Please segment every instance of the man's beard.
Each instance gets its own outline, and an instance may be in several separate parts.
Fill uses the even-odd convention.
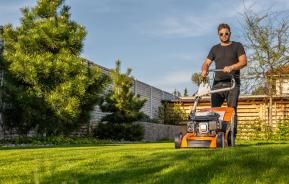
[[[221,42],[226,44],[230,43],[230,39],[228,39],[225,41],[221,40]]]

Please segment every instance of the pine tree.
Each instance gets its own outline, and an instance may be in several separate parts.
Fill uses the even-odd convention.
[[[70,7],[64,5],[64,0],[38,0],[37,5],[32,8],[22,8],[22,14],[21,23],[18,27],[14,28],[10,25],[5,25],[3,36],[5,44],[3,57],[4,57],[7,75],[7,83],[6,87],[7,93],[7,99],[13,100],[7,103],[12,104],[11,108],[7,110],[7,120],[14,111],[18,112],[17,116],[9,122],[13,123],[21,121],[23,125],[31,125],[27,128],[38,127],[39,131],[52,131],[56,132],[68,130],[83,121],[87,121],[89,117],[89,111],[99,99],[99,95],[104,88],[107,82],[106,78],[99,68],[93,66],[89,66],[80,56],[86,34],[85,28],[77,23],[71,20],[69,11]]]
[[[175,88],[172,94],[175,96],[177,96],[177,90]]]
[[[184,95],[182,96],[187,97],[188,95],[188,91],[186,87],[184,90]]]
[[[180,91],[179,91],[175,89],[172,94],[175,96],[180,97],[182,96]]]
[[[140,111],[146,101],[145,99],[140,99],[140,95],[135,95],[132,90],[133,85],[133,81],[130,75],[132,70],[128,69],[126,73],[122,75],[120,66],[121,64],[119,60],[116,63],[116,68],[110,71],[110,77],[113,85],[111,91],[107,95],[103,101],[101,108],[103,112],[109,112],[113,113],[104,117],[101,121],[107,121],[113,123],[130,123],[134,121],[140,120],[144,115],[144,113]]]

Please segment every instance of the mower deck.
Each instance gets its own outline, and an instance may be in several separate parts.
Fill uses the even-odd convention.
[[[181,134],[176,137],[175,142],[175,147],[178,148],[215,148],[220,147],[224,148],[225,147],[230,146],[231,142],[233,142],[232,138],[231,133],[233,130],[232,126],[234,121],[234,109],[230,107],[218,107],[214,108],[210,108],[202,109],[198,112],[215,112],[219,114],[221,114],[221,118],[224,125],[225,123],[226,125],[224,129],[219,129],[214,132],[214,134],[208,133],[204,134],[200,134],[196,132],[187,132],[183,137]]]
[[[210,137],[212,136],[195,136],[195,135],[191,133],[187,133],[182,139],[181,146],[181,148],[192,148],[205,147],[216,148],[217,146],[217,140],[216,136]]]

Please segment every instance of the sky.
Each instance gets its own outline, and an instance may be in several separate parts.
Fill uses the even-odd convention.
[[[72,19],[85,27],[88,34],[84,41],[84,47],[81,55],[85,58],[93,62],[108,68],[114,68],[116,60],[120,59],[123,73],[129,68],[133,69],[132,76],[141,81],[168,92],[172,92],[176,89],[182,93],[186,87],[190,95],[196,90],[196,86],[191,83],[191,77],[194,72],[200,72],[201,66],[211,47],[219,42],[217,34],[217,26],[221,23],[228,23],[231,27],[232,36],[230,40],[244,42],[242,22],[243,24],[242,14],[244,11],[244,7],[250,8],[257,13],[261,13],[265,11],[289,11],[289,0],[194,0],[66,0],[65,3],[71,7],[71,13]],[[27,6],[31,7],[36,4],[36,0],[0,0],[0,24],[3,25],[10,23],[15,26],[19,25],[21,16],[20,8]]]

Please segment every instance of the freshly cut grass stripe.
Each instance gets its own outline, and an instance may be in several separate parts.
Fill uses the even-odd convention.
[[[276,183],[288,183],[289,164],[289,144],[285,142],[281,144],[277,142],[268,143],[248,142],[244,142],[233,148],[219,149],[214,150],[208,149],[174,149],[173,143],[120,144],[98,145],[92,146],[37,148],[15,148],[11,149],[3,148],[0,151],[0,183],[102,183],[129,183],[133,184],[138,183],[187,183]]]

